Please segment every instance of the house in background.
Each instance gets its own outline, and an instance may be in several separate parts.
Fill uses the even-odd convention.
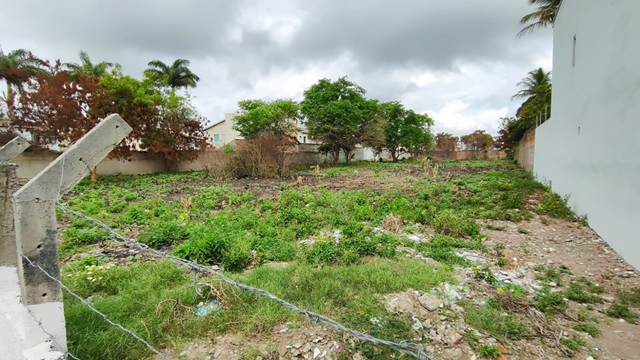
[[[578,215],[587,215],[589,224],[599,235],[631,264],[640,270],[640,65],[640,0],[563,0],[554,25],[552,118],[536,129],[534,171],[539,180],[550,182],[553,191],[562,195],[570,195],[569,204]]]
[[[217,123],[206,128],[205,129],[210,140],[210,144],[215,148],[220,148],[227,144],[231,143],[234,141],[243,139],[239,132],[233,129],[233,126],[236,113],[225,113],[225,119]],[[297,122],[298,130],[296,137],[300,144],[318,144],[310,138],[302,121],[298,120]]]

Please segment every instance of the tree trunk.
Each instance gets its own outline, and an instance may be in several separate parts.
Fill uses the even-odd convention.
[[[6,100],[7,109],[8,109],[7,113],[9,120],[13,120],[14,100],[14,94],[13,92],[11,83],[7,82],[7,95],[5,100]]]
[[[399,155],[397,151],[395,150],[391,150],[390,152],[392,159],[393,162],[397,162],[398,160],[398,155]]]
[[[332,151],[333,158],[333,162],[334,164],[338,164],[339,163],[339,159],[340,151],[339,149],[337,150]]]
[[[97,180],[97,167],[95,167],[90,170],[90,177],[92,182],[96,182]]]

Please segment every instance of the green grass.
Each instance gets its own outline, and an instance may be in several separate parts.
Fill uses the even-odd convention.
[[[269,299],[227,287],[222,287],[229,296],[228,301],[229,309],[217,311],[203,318],[196,317],[189,311],[172,312],[172,303],[160,305],[164,299],[179,300],[180,304],[194,308],[201,300],[195,293],[189,273],[167,262],[139,262],[124,266],[105,265],[93,258],[75,264],[64,269],[63,276],[65,283],[82,297],[93,296],[93,305],[114,321],[134,331],[157,347],[172,346],[191,339],[229,331],[249,334],[268,333],[277,325],[287,322],[302,323],[304,319]],[[244,283],[267,290],[296,305],[334,318],[348,326],[379,337],[398,341],[412,338],[411,319],[394,317],[386,313],[380,295],[413,289],[427,291],[440,283],[453,281],[451,272],[443,267],[437,268],[419,261],[406,258],[390,259],[371,258],[356,266],[337,266],[321,269],[302,263],[295,263],[282,269],[258,268],[238,277]],[[148,351],[139,343],[116,328],[109,325],[73,298],[65,295],[65,312],[70,350],[79,358],[112,359],[138,359],[149,355]],[[381,319],[383,326],[375,326],[369,321],[373,316]]]
[[[549,189],[534,180],[533,176],[505,160],[475,160],[471,161],[428,163],[439,172],[428,176],[421,162],[375,163],[358,162],[325,169],[319,174],[307,168],[297,173],[319,181],[315,188],[308,188],[309,180],[295,188],[290,180],[270,183],[266,193],[253,193],[237,183],[212,180],[203,172],[130,176],[101,177],[96,183],[82,181],[64,201],[73,209],[99,219],[126,236],[135,236],[141,242],[202,264],[218,264],[248,284],[264,288],[296,304],[332,317],[369,334],[395,340],[406,340],[413,336],[410,319],[387,315],[382,305],[381,295],[412,289],[425,291],[453,277],[445,268],[454,265],[469,266],[469,261],[454,254],[456,250],[487,251],[478,224],[499,220],[518,222],[534,215],[525,206],[532,197],[545,199],[535,212],[549,216],[571,219],[565,201],[550,194]],[[227,332],[262,333],[270,331],[274,325],[289,321],[299,323],[303,320],[273,302],[240,292],[230,308],[201,319],[187,313],[171,314],[162,309],[156,313],[157,304],[166,299],[179,299],[182,305],[193,307],[200,301],[194,294],[189,275],[164,263],[140,262],[108,269],[98,269],[105,259],[91,258],[66,268],[65,282],[84,296],[93,295],[95,305],[117,321],[143,335],[156,345],[173,347],[183,341]],[[146,350],[87,311],[73,299],[64,297],[71,348],[81,358],[136,359],[148,354]],[[61,258],[67,259],[108,239],[107,234],[89,223],[60,213],[63,238],[60,250]],[[527,335],[525,326],[512,317],[503,317],[498,309],[471,308],[466,317],[481,329],[499,338],[516,339]],[[409,242],[403,235],[382,233],[375,230],[390,213],[399,218],[407,229],[429,229],[436,233],[427,243]],[[355,189],[331,190],[323,184],[347,184],[354,177],[368,176],[375,181],[394,179],[388,185]],[[395,253],[399,244],[412,247],[444,265],[436,268]],[[542,269],[539,275],[559,284],[564,273],[562,269]],[[260,266],[268,261],[289,262],[283,270]],[[374,326],[369,321],[373,316],[383,319],[384,327]],[[313,239],[313,246],[302,245],[301,240]],[[339,242],[332,235],[335,230],[341,231]],[[96,265],[91,274],[83,267]],[[243,272],[251,263],[257,268]],[[492,227],[500,231],[507,227]]]
[[[489,303],[484,306],[480,306],[468,303],[463,305],[465,309],[464,315],[464,319],[467,324],[499,340],[519,340],[529,335],[529,331],[525,324],[515,318],[511,315],[505,314],[505,312],[497,303]]]

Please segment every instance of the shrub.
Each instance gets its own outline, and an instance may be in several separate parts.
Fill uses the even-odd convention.
[[[606,311],[607,315],[613,318],[619,319],[623,319],[632,324],[637,324],[638,315],[631,311],[628,306],[623,304],[619,302],[614,302]]]
[[[461,214],[452,209],[446,209],[437,213],[432,224],[435,230],[439,233],[445,235],[463,237],[467,236],[471,237],[479,235],[479,228],[475,221],[465,214]]]
[[[68,244],[83,245],[89,245],[97,243],[103,241],[108,240],[110,237],[106,230],[94,226],[94,227],[79,228],[75,227],[68,227],[63,231],[63,235],[65,240]]]
[[[332,240],[319,240],[314,243],[309,251],[307,251],[306,258],[309,263],[313,265],[322,264],[331,264],[335,262],[337,258],[338,253],[336,243]]]
[[[228,250],[224,254],[221,263],[225,270],[234,272],[238,272],[244,270],[250,262],[252,258],[251,247],[249,243],[241,240],[236,242],[232,244]]]
[[[547,188],[547,191],[544,193],[542,201],[537,210],[542,214],[557,218],[566,219],[571,220],[576,218],[573,213],[568,206],[569,196],[566,196],[563,198],[559,195],[552,192],[550,188]]]
[[[204,224],[192,227],[189,231],[188,240],[181,244],[174,250],[174,255],[203,264],[214,263],[221,263],[225,254],[231,246],[232,240],[235,234],[227,232],[222,229]]]
[[[187,233],[184,226],[173,220],[165,219],[161,219],[151,224],[146,228],[141,231],[138,237],[138,241],[155,248],[159,248],[165,246],[170,246],[187,238]]]

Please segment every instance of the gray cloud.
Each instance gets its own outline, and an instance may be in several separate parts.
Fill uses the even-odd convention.
[[[161,0],[151,2],[139,0],[102,2],[66,0],[50,1],[22,0],[0,0],[0,44],[7,50],[23,46],[44,57],[76,62],[78,50],[86,50],[94,61],[106,60],[121,63],[127,73],[138,77],[150,59],[171,61],[177,58],[190,58],[194,70],[202,79],[198,88],[193,91],[198,107],[208,118],[219,119],[226,112],[233,111],[238,100],[249,97],[270,98],[285,96],[296,96],[320,77],[336,77],[346,75],[367,89],[369,95],[385,101],[400,100],[419,111],[432,111],[457,122],[451,111],[464,111],[465,123],[479,117],[478,123],[486,123],[489,116],[507,107],[512,112],[518,105],[509,101],[518,80],[541,62],[548,62],[551,46],[550,30],[542,31],[518,40],[519,18],[531,10],[525,0],[493,0],[485,2],[474,0],[371,0],[366,2],[353,0],[298,1],[290,0],[251,1]],[[420,82],[413,78],[425,75],[433,77],[433,81]],[[470,65],[475,69],[470,73],[466,70]]]

